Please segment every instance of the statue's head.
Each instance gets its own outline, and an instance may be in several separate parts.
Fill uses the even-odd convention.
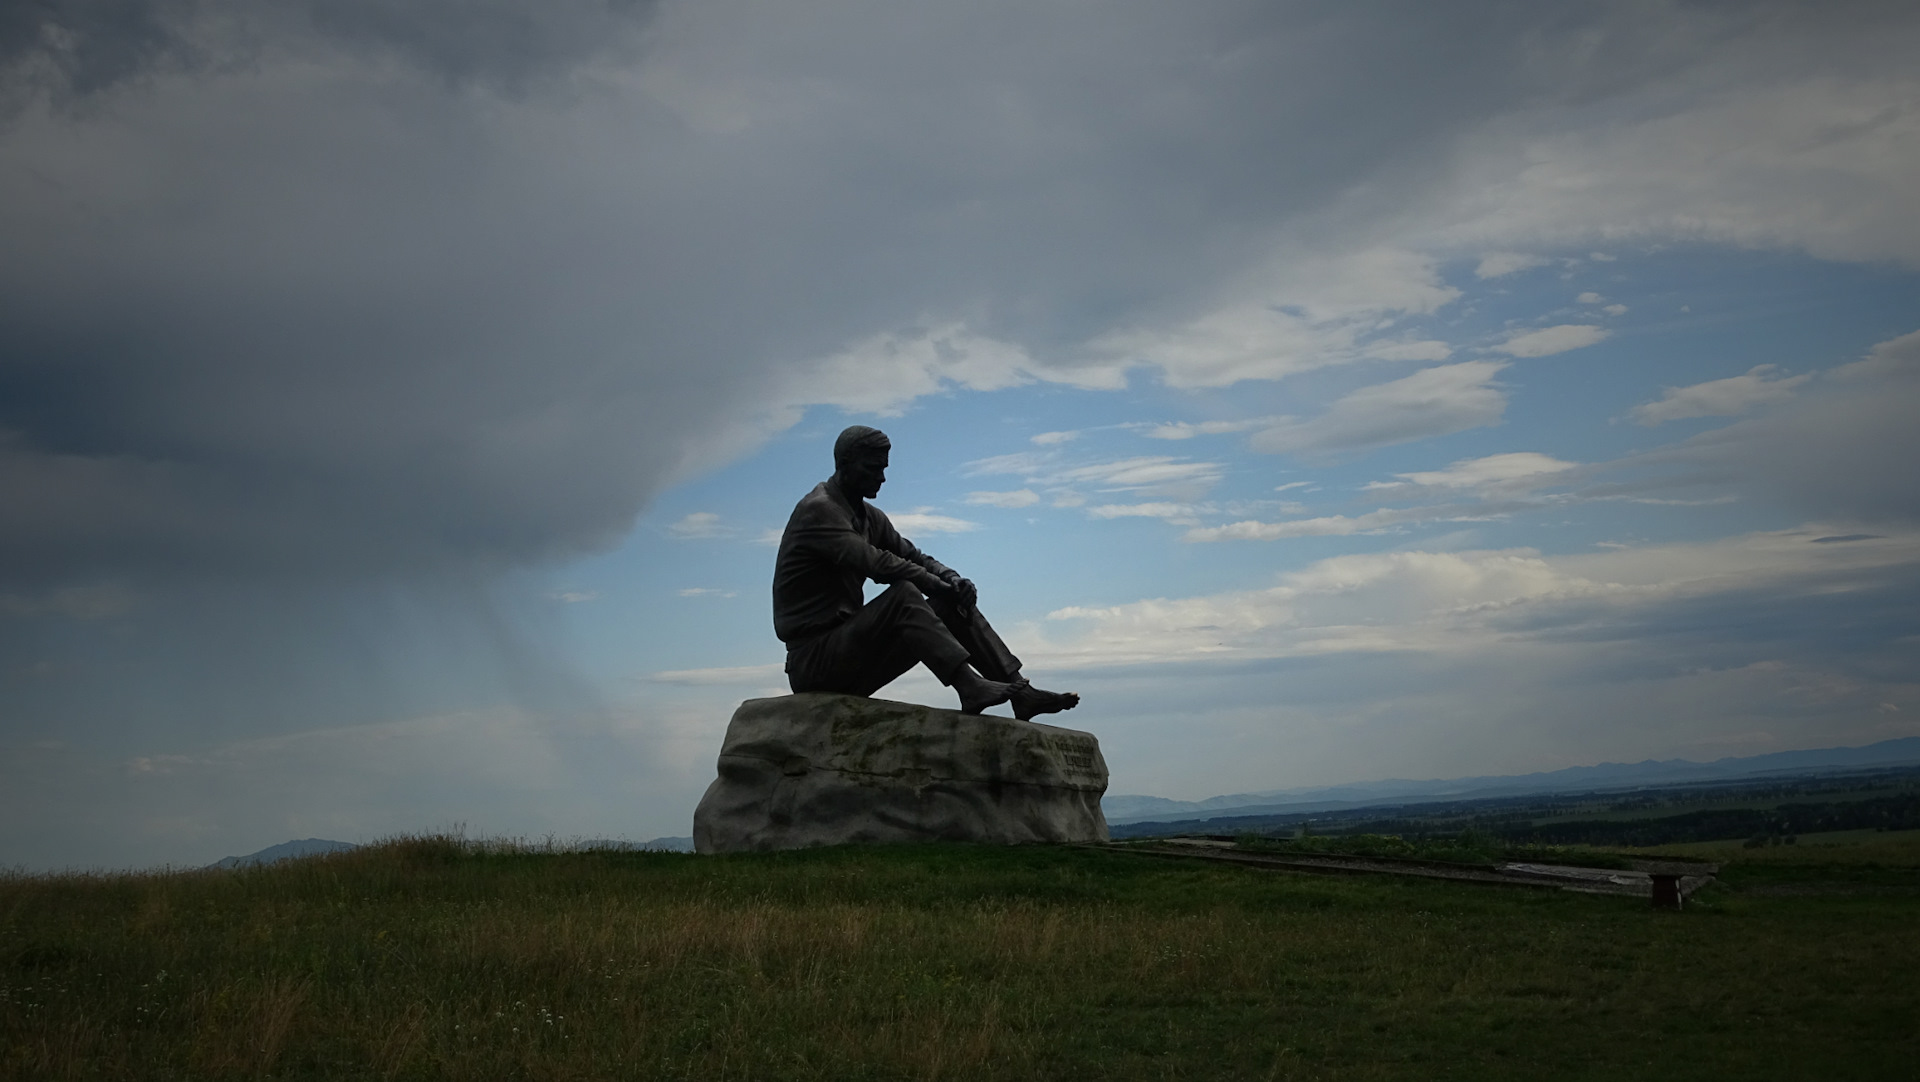
[[[839,435],[834,446],[835,471],[848,494],[861,499],[874,498],[885,481],[885,471],[888,465],[891,444],[884,432],[867,426],[855,425],[847,428]]]

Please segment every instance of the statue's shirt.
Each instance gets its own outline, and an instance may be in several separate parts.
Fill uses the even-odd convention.
[[[864,604],[863,583],[869,579],[882,584],[909,581],[930,594],[944,589],[948,569],[900,536],[885,514],[864,500],[850,498],[831,479],[818,485],[796,505],[784,532],[778,552],[772,589],[775,632],[783,642],[792,644],[825,632],[857,613]]]

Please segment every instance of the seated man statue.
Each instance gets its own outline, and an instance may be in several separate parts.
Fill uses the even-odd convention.
[[[833,692],[869,696],[920,662],[958,694],[962,712],[976,714],[1009,700],[1021,720],[1077,706],[1078,695],[1037,690],[1020,674],[1021,664],[978,610],[976,586],[902,538],[884,513],[867,503],[884,484],[891,443],[882,431],[856,424],[842,432],[834,444],[835,473],[798,502],[780,541],[772,590],[776,634],[789,646],[786,668],[794,692]],[[863,586],[868,578],[889,588],[863,605]]]

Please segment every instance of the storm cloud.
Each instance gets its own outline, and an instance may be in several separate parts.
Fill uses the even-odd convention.
[[[807,370],[865,337],[954,319],[1034,356],[1022,378],[1072,378],[1099,332],[1186,315],[1294,245],[1348,241],[1358,186],[1404,195],[1438,175],[1459,136],[1550,100],[1592,109],[1742,29],[1771,42],[1793,19],[1652,6],[1612,20],[1499,5],[1362,20],[1335,8],[1214,5],[1174,11],[1147,5],[1120,19],[1072,5],[900,13],[853,6],[470,5],[98,3],[17,8],[4,38],[11,76],[0,224],[9,252],[0,318],[0,427],[6,432],[0,559],[15,590],[115,574],[407,574],[457,561],[498,568],[606,547],[663,484],[751,447],[802,402],[854,397],[853,388],[768,376]]]

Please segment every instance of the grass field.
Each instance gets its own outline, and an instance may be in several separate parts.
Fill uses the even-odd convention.
[[[1806,847],[1672,846],[1730,862],[1684,912],[1658,912],[1628,899],[1376,877],[1324,877],[1197,864],[1083,849],[950,846],[851,848],[737,857],[516,851],[427,838],[238,872],[0,878],[0,1078],[893,1079],[1920,1078],[1920,835],[1909,831]]]

